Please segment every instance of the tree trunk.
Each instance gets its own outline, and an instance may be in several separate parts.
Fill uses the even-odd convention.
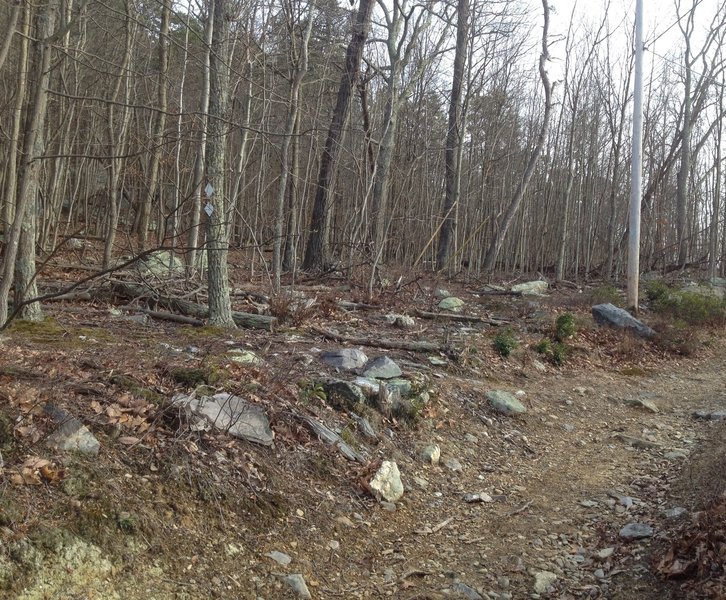
[[[330,197],[332,190],[332,182],[340,151],[343,128],[349,112],[350,98],[358,77],[363,50],[369,32],[374,0],[360,0],[354,31],[346,53],[345,69],[341,79],[335,108],[329,129],[320,165],[310,226],[310,231],[303,264],[305,270],[322,269],[329,262],[328,251],[328,242],[330,211]]]
[[[190,275],[195,272],[197,268],[200,224],[201,216],[207,141],[207,131],[210,85],[210,70],[209,66],[213,27],[214,3],[209,1],[204,33],[204,62],[203,81],[200,102],[200,126],[195,158],[192,185],[192,204],[187,244],[189,248],[186,261],[187,271]]]
[[[157,103],[151,142],[152,144],[146,195],[142,203],[139,227],[139,242],[141,251],[147,249],[151,212],[156,199],[163,204],[163,194],[159,192],[159,174],[162,155],[162,146],[168,105],[167,98],[167,77],[169,65],[169,52],[168,54],[171,0],[162,0],[161,19],[158,50],[159,70],[157,80]]]
[[[298,117],[300,88],[308,67],[308,48],[314,17],[315,4],[314,0],[308,6],[308,22],[300,41],[300,53],[299,62],[293,57],[293,63],[299,63],[294,68],[294,74],[290,85],[288,114],[281,149],[281,168],[276,201],[276,218],[274,227],[273,262],[274,290],[279,293],[282,267],[282,249],[283,227],[288,176],[290,165],[290,149],[291,139],[294,134]]]
[[[229,79],[228,62],[229,58],[228,45],[229,28],[227,0],[214,0],[213,27],[210,56],[210,94],[207,130],[207,141],[206,168],[208,184],[213,188],[208,201],[207,237],[208,247],[208,262],[207,275],[209,298],[209,325],[232,329],[236,327],[232,315],[227,261],[230,230],[228,226],[229,214],[225,194],[225,176],[226,136],[228,113]]]
[[[28,213],[35,210],[36,197],[40,172],[40,157],[34,153],[44,147],[43,141],[50,75],[50,67],[52,44],[51,36],[55,20],[56,2],[51,0],[41,9],[36,18],[36,41],[34,42],[36,57],[34,72],[36,77],[32,91],[32,104],[26,121],[23,145],[23,161],[14,220],[6,237],[5,253],[0,264],[0,325],[4,325],[8,316],[8,300],[16,263],[18,259],[22,278],[16,285],[16,298],[27,297],[27,287],[35,278],[35,265],[29,263],[29,257],[22,254],[28,251],[28,244],[34,248],[34,238],[28,239],[34,232],[34,216]],[[39,306],[29,305],[23,313],[31,317],[39,317]]]
[[[451,247],[456,225],[456,207],[459,201],[460,183],[460,149],[464,133],[462,125],[462,95],[465,66],[468,49],[470,11],[469,0],[458,0],[457,11],[457,36],[452,79],[452,87],[449,108],[445,156],[445,195],[443,209],[443,221],[440,232],[436,263],[437,270],[442,270],[446,268],[451,256]]]

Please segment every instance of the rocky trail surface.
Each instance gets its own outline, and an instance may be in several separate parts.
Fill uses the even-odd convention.
[[[110,315],[107,309],[60,310],[45,325],[12,327],[2,340],[4,361],[0,370],[2,489],[0,493],[0,598],[244,599],[333,598],[469,599],[572,598],[651,599],[705,597],[679,580],[667,581],[658,575],[684,564],[668,554],[687,524],[725,490],[726,355],[721,331],[702,331],[695,357],[666,355],[649,341],[596,327],[587,309],[575,308],[579,325],[565,364],[556,366],[531,350],[563,308],[563,300],[506,299],[510,314],[495,316],[466,297],[469,319],[385,318],[386,310],[334,311],[334,325],[281,327],[278,331],[229,333]],[[507,359],[491,350],[497,320],[512,321],[519,346]],[[223,432],[209,411],[217,402],[226,411]],[[415,348],[422,340],[441,350]],[[370,345],[342,343],[347,336]],[[375,348],[382,339],[394,347]]]

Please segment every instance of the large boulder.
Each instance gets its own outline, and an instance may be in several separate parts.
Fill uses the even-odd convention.
[[[452,296],[443,298],[439,303],[437,307],[441,310],[456,312],[459,312],[463,309],[465,302],[459,298]]]
[[[400,368],[393,360],[386,356],[380,356],[367,362],[363,369],[363,376],[372,379],[393,379],[401,376],[402,372]]]
[[[154,252],[150,254],[140,263],[139,268],[140,272],[144,275],[160,278],[164,278],[183,274],[185,270],[184,264],[180,257],[169,251],[164,250]]]
[[[254,443],[269,446],[273,445],[274,434],[270,427],[269,421],[263,409],[256,405],[250,403],[237,396],[227,393],[219,393],[212,396],[203,396],[198,398],[193,395],[177,394],[172,399],[172,404],[186,411],[193,420],[193,429],[208,431],[213,428],[223,431],[234,437],[242,438]]]
[[[344,370],[356,370],[361,368],[367,363],[368,359],[367,355],[362,350],[346,348],[338,350],[323,352],[320,357],[324,363],[332,367]]]
[[[649,327],[623,309],[616,307],[609,303],[592,306],[592,312],[593,318],[598,325],[629,330],[638,335],[646,338],[654,336],[655,332]]]
[[[534,280],[536,281],[525,282],[512,286],[511,291],[516,293],[520,293],[524,296],[539,296],[544,295],[548,288],[548,284],[547,281],[541,280]]]

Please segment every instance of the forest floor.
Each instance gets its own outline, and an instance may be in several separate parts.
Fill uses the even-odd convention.
[[[341,280],[302,284],[295,288],[313,303],[278,302],[277,311],[289,317],[271,332],[256,330],[221,331],[140,318],[131,319],[105,299],[47,303],[44,323],[15,323],[0,337],[0,598],[190,599],[207,598],[276,599],[305,597],[286,576],[300,573],[312,598],[491,598],[611,598],[615,599],[724,598],[724,493],[726,489],[726,422],[694,418],[694,410],[726,411],[726,345],[722,329],[698,329],[666,344],[641,340],[623,332],[596,327],[590,315],[592,293],[586,289],[551,290],[545,298],[482,295],[482,282],[414,279],[396,292],[386,290],[353,311],[338,302],[364,300],[364,291]],[[360,435],[346,411],[335,407],[315,383],[337,375],[319,359],[321,352],[347,346],[321,336],[321,328],[368,339],[367,356],[390,356],[430,399],[410,421],[366,412],[378,438],[374,443]],[[276,438],[270,448],[211,431],[195,431],[170,401],[175,393],[192,391],[202,381],[209,387],[234,393],[264,409]],[[384,315],[436,310],[438,286],[465,300],[465,314],[509,321],[518,345],[507,359],[497,355],[491,344],[502,326],[416,318],[413,328],[395,328]],[[57,452],[46,443],[55,426],[43,407],[50,403],[81,419],[101,443],[97,457]],[[552,330],[556,315],[574,313],[578,325],[565,361],[558,367],[531,348]],[[406,492],[395,505],[377,502],[365,486],[381,459],[397,462]],[[369,459],[364,463],[350,461],[309,431],[299,415],[318,418]],[[494,413],[483,396],[490,390],[516,391],[528,412],[515,417]],[[374,347],[380,339],[436,342],[443,351],[427,353]],[[628,541],[618,532],[634,521],[652,527],[652,536]],[[264,363],[244,365],[230,359],[231,348],[253,351]],[[434,443],[442,450],[439,465],[422,461],[421,448]],[[466,494],[482,494],[483,502],[466,502]],[[643,321],[662,327],[646,310]],[[240,294],[235,308],[250,309]]]

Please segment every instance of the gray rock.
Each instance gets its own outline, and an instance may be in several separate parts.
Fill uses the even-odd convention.
[[[436,356],[429,356],[428,359],[429,363],[434,366],[446,366],[448,365],[448,361],[446,359]]]
[[[285,566],[289,565],[292,561],[292,558],[288,555],[284,553],[277,551],[272,551],[264,555],[268,557],[279,564]]]
[[[238,348],[234,348],[227,351],[228,359],[239,364],[251,366],[260,366],[264,364],[264,360],[252,351],[245,350]]]
[[[600,560],[605,560],[611,556],[614,552],[614,547],[607,547],[609,548],[600,549],[602,550],[598,551],[597,556]]]
[[[660,411],[657,405],[652,401],[648,399],[639,398],[637,399],[632,399],[628,401],[629,404],[636,407],[641,408],[653,413],[659,413]]]
[[[370,488],[378,499],[394,503],[401,498],[404,492],[404,488],[400,477],[400,473],[396,462],[392,461],[384,461],[372,479],[369,483]]]
[[[67,412],[52,404],[48,404],[44,407],[44,411],[59,427],[45,440],[49,447],[62,451],[75,452],[90,455],[98,455],[100,448],[100,443],[85,425]]]
[[[541,361],[534,359],[532,361],[532,365],[534,369],[541,373],[546,372],[547,368],[546,367]]]
[[[605,579],[605,574],[603,569],[596,569],[593,574],[595,578],[600,579]]]
[[[486,392],[485,396],[490,406],[498,412],[507,415],[511,415],[525,413],[526,409],[518,399],[512,394],[508,392],[499,390],[493,390]]]
[[[184,264],[180,257],[165,250],[161,250],[149,254],[144,260],[140,262],[138,267],[140,272],[146,276],[153,276],[159,278],[164,278],[183,274],[185,269]]]
[[[648,338],[654,336],[655,332],[649,327],[628,313],[628,312],[609,303],[592,306],[592,314],[596,323],[603,326],[630,330],[640,336]]]
[[[400,368],[393,360],[386,356],[381,356],[368,361],[363,368],[363,376],[367,378],[378,379],[393,379],[401,376],[402,372]]]
[[[399,378],[395,378],[389,380],[385,382],[386,387],[393,393],[396,389],[400,395],[400,396],[404,397],[409,396],[412,392],[412,384],[410,380]]]
[[[450,587],[453,591],[459,594],[468,600],[484,600],[484,597],[482,596],[475,590],[469,586],[461,582],[456,582]]]
[[[149,325],[149,318],[147,314],[141,313],[135,314],[122,317],[122,320],[125,321],[142,325]]]
[[[364,455],[354,449],[349,445],[335,432],[319,421],[307,415],[302,415],[301,418],[320,439],[326,443],[336,447],[341,454],[348,460],[365,463],[367,459]]]
[[[66,246],[70,249],[75,250],[79,250],[83,249],[86,245],[86,241],[81,239],[75,238],[68,238],[66,242]]]
[[[378,438],[376,431],[367,419],[358,415],[354,413],[351,413],[351,417],[356,424],[357,428],[363,436],[371,440],[377,440]]]
[[[294,590],[300,598],[310,600],[312,597],[302,574],[291,574],[282,577],[282,580]]]
[[[189,416],[194,418],[193,429],[207,431],[213,428],[221,430],[234,437],[242,438],[254,443],[269,446],[273,444],[274,435],[270,427],[268,419],[263,409],[256,405],[250,403],[237,396],[227,393],[220,393],[213,396],[203,396],[197,399],[194,395],[178,394],[172,398],[172,404],[186,411]]]
[[[541,571],[534,574],[535,579],[534,588],[535,593],[540,594],[547,593],[557,579],[557,575],[555,573],[548,571]]]
[[[463,467],[459,460],[455,458],[448,458],[444,461],[444,465],[453,472],[461,472],[463,469]]]
[[[463,308],[465,304],[464,301],[456,297],[451,296],[445,298],[439,302],[438,307],[441,310],[456,312],[460,312]]]
[[[321,353],[320,359],[326,364],[332,367],[347,370],[357,370],[364,366],[368,360],[368,358],[365,353],[357,349],[345,349]]]
[[[325,392],[328,403],[332,406],[341,409],[352,409],[361,404],[366,404],[366,397],[361,388],[351,382],[340,380],[331,380],[323,384],[323,389]]]
[[[463,498],[464,502],[469,503],[490,503],[494,501],[494,500],[489,494],[482,492],[478,493],[471,493],[465,494]]]
[[[414,318],[408,315],[402,314],[388,314],[385,318],[388,323],[396,327],[404,329],[410,329],[415,327],[416,323]]]
[[[543,280],[534,280],[536,281],[525,282],[512,286],[511,291],[513,292],[520,293],[524,296],[539,296],[544,295],[548,288],[548,283]]]
[[[357,377],[353,380],[353,384],[359,387],[367,397],[372,398],[377,397],[379,393],[381,382],[375,379],[368,378],[364,377]]]
[[[425,446],[420,452],[421,460],[426,463],[434,465],[439,463],[441,455],[441,451],[439,446],[435,444]]]
[[[677,450],[674,451],[670,451],[664,454],[664,458],[668,460],[678,460],[682,459],[687,458],[688,454],[685,452]]]
[[[434,292],[435,297],[441,300],[446,298],[451,297],[451,295],[449,291],[445,289],[441,288],[437,288]]]
[[[694,418],[709,420],[722,420],[726,419],[726,411],[716,411],[702,410],[698,410],[693,413]]]
[[[619,532],[619,537],[623,539],[630,540],[652,537],[654,533],[653,529],[650,525],[642,523],[632,522],[624,526]]]
[[[673,519],[680,517],[688,512],[686,508],[682,507],[675,507],[670,509],[665,510],[663,513],[666,518]]]

